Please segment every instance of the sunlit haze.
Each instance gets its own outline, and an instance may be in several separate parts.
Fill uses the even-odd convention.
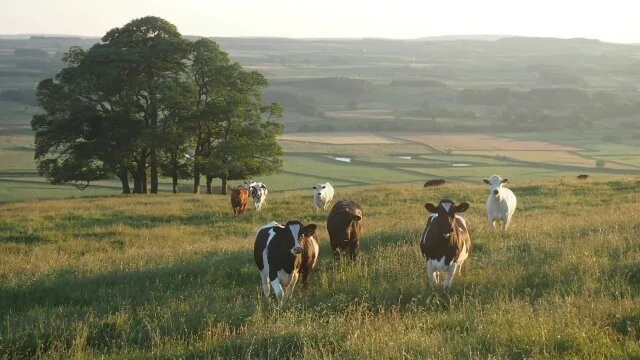
[[[587,38],[620,43],[640,43],[640,32],[637,25],[636,1],[622,0],[596,1],[556,0],[521,1],[505,0],[424,1],[414,0],[383,1],[379,0],[329,0],[321,1],[275,0],[219,1],[197,0],[168,1],[162,0],[114,0],[107,2],[79,0],[3,0],[0,6],[0,35],[41,34],[94,36],[100,37],[112,28],[122,26],[132,19],[150,15],[158,16],[174,24],[183,35],[215,37],[241,37],[350,38],[372,37],[398,39],[413,39],[423,37],[451,35],[505,35],[568,38]]]

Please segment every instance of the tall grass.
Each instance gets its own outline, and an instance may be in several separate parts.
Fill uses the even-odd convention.
[[[630,177],[606,182],[550,181],[512,185],[520,203],[508,233],[489,232],[483,208],[487,189],[483,186],[455,184],[437,188],[378,186],[337,190],[338,197],[358,200],[365,212],[361,257],[354,262],[333,262],[325,229],[326,214],[312,210],[310,191],[272,192],[263,211],[234,218],[227,196],[195,195],[121,196],[79,199],[17,202],[0,206],[0,357],[10,359],[176,358],[199,359],[299,358],[314,359],[403,359],[640,358],[640,226],[638,180]],[[297,288],[289,302],[280,308],[262,298],[257,271],[252,259],[253,233],[262,224],[272,220],[283,221],[294,218],[320,225],[320,259],[308,289]],[[427,216],[423,203],[446,197],[472,203],[466,214],[474,247],[467,265],[448,291],[429,287],[417,243]]]

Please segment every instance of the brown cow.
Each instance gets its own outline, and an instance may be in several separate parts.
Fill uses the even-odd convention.
[[[589,176],[588,174],[581,174],[577,176],[577,179],[582,180],[586,180],[590,177]]]
[[[238,186],[237,188],[232,189],[231,196],[231,204],[235,215],[237,216],[244,213],[248,202],[250,190],[242,186]]]
[[[328,216],[327,223],[327,228],[330,239],[330,244],[332,248],[335,260],[339,260],[341,256],[341,252],[348,250],[350,259],[355,260],[357,256],[359,248],[359,241],[362,230],[361,231],[362,209],[356,202],[349,200],[342,200],[335,203]]]
[[[424,185],[424,187],[428,187],[444,185],[446,182],[446,180],[444,179],[434,179],[427,181]]]
[[[448,199],[444,199],[436,206],[431,203],[425,204],[425,208],[432,214],[428,218],[426,227],[423,233],[420,243],[421,252],[426,261],[426,267],[427,275],[432,285],[436,286],[439,282],[439,272],[446,271],[447,276],[443,283],[443,288],[450,287],[456,271],[460,272],[461,267],[471,250],[471,242],[465,221],[458,213],[466,211],[469,207],[469,203],[463,202],[458,205]]]

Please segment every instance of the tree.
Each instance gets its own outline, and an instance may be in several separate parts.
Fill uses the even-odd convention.
[[[228,56],[212,40],[202,39],[192,43],[182,38],[173,25],[155,16],[133,20],[121,28],[113,29],[87,51],[77,47],[71,47],[62,60],[68,65],[53,78],[40,81],[36,97],[46,113],[33,116],[32,127],[36,132],[36,159],[40,173],[54,183],[74,182],[85,188],[92,181],[117,177],[121,180],[123,193],[130,193],[129,174],[133,177],[133,193],[148,193],[147,174],[151,175],[151,193],[158,192],[158,175],[171,176],[175,193],[178,180],[193,176],[195,193],[198,189],[201,174],[207,175],[208,192],[211,192],[211,180],[218,176],[226,183],[227,179],[273,172],[281,167],[281,151],[275,137],[282,132],[282,126],[270,119],[280,117],[284,109],[275,103],[265,107],[261,103],[262,88],[268,83],[260,73],[244,71],[239,64],[230,62]],[[251,152],[252,147],[259,150],[258,154]]]
[[[63,60],[68,66],[52,79],[45,79],[39,85],[37,94],[39,102],[45,110],[45,114],[33,116],[32,126],[36,133],[36,158],[41,174],[46,175],[52,182],[81,181],[87,182],[107,178],[112,172],[122,180],[123,193],[130,193],[128,175],[132,173],[134,180],[134,193],[147,193],[146,173],[149,160],[151,171],[151,193],[157,192],[158,168],[157,150],[160,139],[159,129],[160,97],[165,88],[179,80],[189,43],[182,38],[173,25],[158,17],[146,17],[132,21],[123,27],[112,29],[102,39],[102,43],[95,44],[87,52],[74,46],[66,53]]]
[[[268,174],[281,168],[281,160],[277,158],[282,152],[276,140],[277,135],[282,133],[282,125],[271,120],[282,116],[283,108],[274,102],[265,108],[261,103],[262,88],[267,85],[267,81],[260,73],[244,71],[238,63],[231,63],[226,53],[222,51],[216,43],[206,38],[195,41],[192,48],[192,64],[190,70],[191,77],[196,87],[196,109],[193,117],[194,121],[195,163],[193,168],[194,192],[199,192],[201,174],[206,176],[207,193],[212,193],[212,180],[219,177],[222,181],[222,193],[226,195],[227,179],[240,179],[253,175]],[[267,120],[263,119],[262,114],[268,115]]]
[[[133,20],[121,28],[115,28],[109,31],[102,39],[104,49],[127,77],[126,87],[128,93],[132,95],[138,112],[137,118],[143,122],[143,133],[136,159],[137,166],[135,176],[134,192],[146,192],[146,161],[149,160],[151,183],[151,193],[158,193],[158,149],[161,138],[159,124],[159,116],[161,107],[160,96],[164,89],[179,81],[184,67],[183,61],[188,53],[188,41],[183,38],[174,25],[158,17],[149,16]]]
[[[53,184],[72,182],[78,183],[83,189],[92,181],[105,179],[114,173],[118,174],[127,167],[123,160],[129,146],[128,139],[135,130],[126,127],[126,123],[121,123],[122,113],[113,103],[116,96],[108,91],[96,91],[94,87],[98,82],[98,76],[88,71],[91,67],[84,63],[86,53],[80,48],[72,47],[62,60],[69,66],[56,75],[55,79],[46,79],[40,82],[37,91],[38,101],[46,113],[33,116],[32,127],[36,132],[35,138],[36,148],[35,157],[40,174],[45,176]],[[123,185],[123,192],[129,192],[128,183]]]

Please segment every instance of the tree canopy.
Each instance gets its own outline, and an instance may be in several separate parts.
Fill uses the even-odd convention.
[[[45,113],[33,116],[32,127],[35,131],[35,157],[40,174],[45,176],[52,184],[74,183],[83,188],[93,181],[120,178],[123,193],[158,193],[158,176],[167,176],[173,179],[173,189],[176,193],[178,179],[193,178],[195,192],[199,192],[201,175],[207,176],[207,192],[212,192],[211,179],[222,179],[224,194],[227,181],[274,172],[281,169],[281,150],[275,138],[282,132],[282,125],[274,121],[282,115],[284,109],[276,103],[262,104],[262,91],[268,81],[258,72],[245,70],[237,63],[231,61],[215,42],[204,38],[192,42],[183,38],[174,25],[160,18],[151,16],[133,20],[122,27],[109,30],[101,41],[87,50],[72,46],[62,59],[66,66],[52,78],[42,80],[38,85],[37,98]],[[133,177],[133,192],[129,184],[129,177]]]

